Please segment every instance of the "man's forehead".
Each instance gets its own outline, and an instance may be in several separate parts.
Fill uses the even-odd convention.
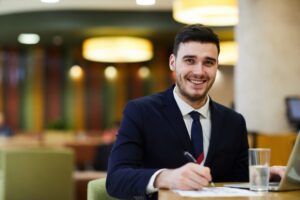
[[[216,49],[217,51],[217,45],[215,43],[211,42],[195,41],[191,40],[191,41],[182,42],[179,44],[179,48],[185,46],[195,45],[208,46],[214,46]]]
[[[218,56],[218,51],[217,47],[214,43],[206,42],[190,41],[188,42],[180,43],[177,54],[178,53],[182,56],[188,56],[186,55],[192,56],[196,56],[200,54],[209,54],[209,55],[217,58]]]

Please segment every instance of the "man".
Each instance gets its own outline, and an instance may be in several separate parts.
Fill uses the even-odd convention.
[[[157,188],[180,189],[188,190],[204,188],[212,181],[219,182],[248,181],[248,146],[246,124],[242,115],[215,102],[207,95],[215,80],[218,66],[218,56],[220,52],[218,36],[208,27],[196,24],[183,27],[178,33],[175,39],[173,53],[169,58],[169,68],[176,73],[176,85],[163,92],[131,101],[127,104],[117,138],[109,159],[108,172],[106,185],[108,193],[114,197],[125,199],[132,199],[136,197],[143,196],[149,199],[157,199]],[[194,156],[198,163],[191,163],[186,154]],[[194,114],[200,118],[194,119]]]

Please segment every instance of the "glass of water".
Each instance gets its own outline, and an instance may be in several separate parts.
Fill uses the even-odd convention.
[[[250,186],[250,190],[257,191],[268,191],[269,181],[269,177],[270,153],[270,149],[264,148],[250,148],[249,151],[249,174]]]

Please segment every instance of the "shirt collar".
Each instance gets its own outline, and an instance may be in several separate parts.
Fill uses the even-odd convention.
[[[175,91],[177,87],[176,85],[173,90],[173,94],[176,102],[183,116],[187,115],[191,112],[195,110],[196,111],[200,113],[204,118],[207,118],[208,116],[209,108],[209,104],[210,100],[209,96],[207,96],[207,100],[205,104],[200,108],[199,109],[195,109],[184,101],[184,100],[180,98],[180,97]]]

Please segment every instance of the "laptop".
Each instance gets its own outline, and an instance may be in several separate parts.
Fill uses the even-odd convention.
[[[281,182],[270,182],[269,185],[269,191],[279,191],[296,190],[300,189],[300,132],[299,132],[291,154],[289,158],[289,159],[285,174],[280,181]],[[224,187],[240,188],[244,189],[248,189],[250,188],[249,183],[240,183],[236,184],[225,184]]]

